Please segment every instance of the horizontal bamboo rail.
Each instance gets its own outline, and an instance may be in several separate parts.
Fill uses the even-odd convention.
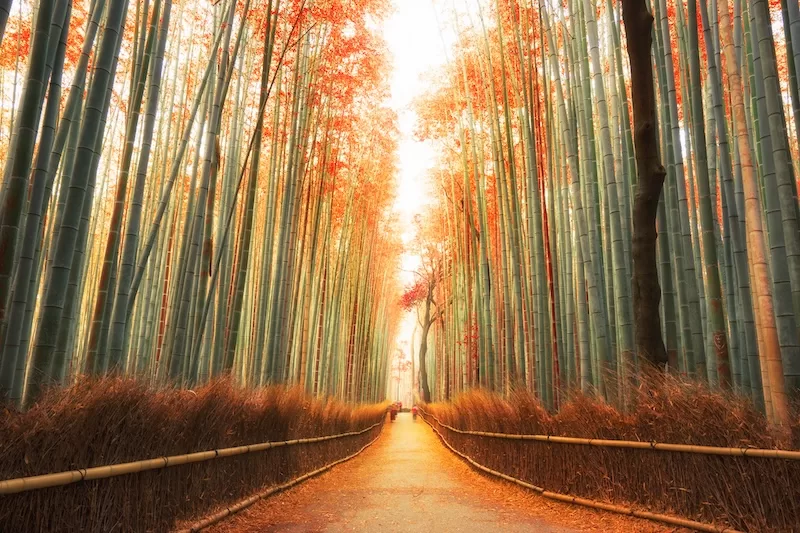
[[[0,481],[0,495],[5,495],[65,485],[78,482],[107,478],[151,470],[155,470],[169,467],[258,452],[279,447],[315,443],[363,434],[382,424],[382,421],[362,430],[327,436],[295,439],[286,441],[270,442],[190,453],[181,455],[169,456],[137,461],[41,475],[24,477]]]
[[[511,440],[525,440],[554,443],[616,448],[638,449],[711,455],[796,460],[800,460],[800,451],[796,451],[773,449],[722,447],[651,442],[584,438],[531,434],[510,434],[458,429],[443,423],[433,414],[425,412],[425,414],[435,419],[439,425],[459,434]]]
[[[455,449],[433,425],[423,415],[423,419],[439,437],[442,441],[451,451],[465,460],[477,469],[534,491],[546,498],[567,503],[575,504],[587,507],[649,520],[710,533],[744,533],[731,528],[722,527],[677,517],[637,510],[631,508],[545,490],[544,488],[534,485],[492,469],[480,464],[465,454]],[[433,418],[441,425],[450,429],[447,425],[441,424],[434,415],[421,411],[427,415]]]
[[[180,530],[177,533],[195,533],[200,531],[223,520],[228,517],[249,507],[261,500],[292,487],[310,478],[321,474],[337,465],[350,460],[358,455],[375,442],[380,436],[380,434],[375,438],[353,454],[333,462],[318,469],[280,485],[271,488],[247,498],[208,517],[191,525],[188,529]]]

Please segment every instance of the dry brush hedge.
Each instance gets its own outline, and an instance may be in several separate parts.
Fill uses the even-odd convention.
[[[800,461],[600,447],[459,434],[436,424],[453,447],[484,466],[550,491],[601,501],[723,525],[746,531],[796,531],[800,520]],[[482,391],[467,392],[451,403],[426,405],[424,409],[441,421],[458,429],[513,434],[530,434],[730,447],[777,448],[778,439],[772,436],[764,419],[744,400],[707,391],[705,387],[668,378],[639,391],[635,408],[627,415],[596,399],[584,396],[575,397],[556,414],[547,413],[533,396],[525,392],[516,392],[507,400]],[[799,418],[795,416],[793,448],[797,448]]]
[[[386,414],[384,405],[353,407],[335,401],[311,400],[298,390],[276,387],[247,392],[220,381],[194,391],[180,390],[155,391],[130,380],[108,379],[100,381],[84,381],[67,390],[53,391],[30,410],[22,413],[6,410],[0,412],[0,480],[265,442],[331,435],[360,430],[380,422]],[[281,447],[244,455],[85,482],[0,497],[0,531],[169,531],[178,522],[199,518],[267,487],[280,484],[354,453],[377,436],[380,425],[360,435],[308,444]]]

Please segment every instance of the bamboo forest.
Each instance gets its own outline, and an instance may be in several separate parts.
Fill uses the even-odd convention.
[[[788,532],[800,527],[800,21],[799,0],[0,0],[0,505],[0,531],[650,531]]]

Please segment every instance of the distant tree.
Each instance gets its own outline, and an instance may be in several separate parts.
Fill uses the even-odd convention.
[[[422,329],[418,354],[419,360],[419,378],[423,401],[430,402],[432,398],[428,378],[426,359],[428,348],[428,337],[431,327],[442,315],[443,303],[435,301],[435,289],[442,276],[441,257],[434,248],[427,247],[422,257],[422,265],[415,273],[415,282],[402,294],[400,303],[403,308],[408,311],[416,310],[418,321]]]

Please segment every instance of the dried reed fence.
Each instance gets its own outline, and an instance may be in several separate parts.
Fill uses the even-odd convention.
[[[224,508],[217,512],[191,524],[187,527],[178,529],[178,533],[195,533],[203,530],[222,521],[228,517],[245,509],[256,503],[260,500],[282,491],[286,490],[310,478],[325,472],[335,466],[351,459],[358,455],[378,439],[379,435],[366,444],[354,453],[326,465],[280,485],[274,486],[262,492],[253,495],[233,505]]]
[[[424,405],[429,421],[455,450],[484,467],[551,493],[626,506],[646,512],[678,516],[699,522],[746,531],[779,532],[800,531],[800,463],[792,452],[783,458],[749,455],[740,451],[748,448],[775,449],[779,439],[772,436],[763,418],[743,400],[710,392],[699,385],[664,379],[642,389],[631,412],[624,414],[597,400],[578,395],[554,415],[547,413],[532,395],[517,391],[508,400],[480,391],[469,392],[449,404]],[[694,451],[653,448],[652,442],[738,449],[741,453],[699,453]],[[587,443],[584,439],[636,441],[646,443],[645,448]],[[575,437],[577,442],[547,439],[547,435]],[[544,439],[507,437],[521,435],[545,435]],[[503,438],[484,434],[488,432],[506,434]],[[800,422],[795,416],[794,439]]]
[[[154,391],[131,380],[83,381],[68,390],[53,391],[29,411],[22,413],[7,410],[0,412],[0,479],[11,479],[195,452],[356,432],[375,424],[371,430],[347,437],[288,446],[270,447],[264,451],[235,455],[131,474],[0,496],[0,531],[169,531],[177,523],[199,518],[269,487],[280,485],[356,452],[378,435],[386,406],[351,407],[338,402],[309,399],[298,390],[277,387],[247,392],[222,381],[194,391],[178,390]]]

